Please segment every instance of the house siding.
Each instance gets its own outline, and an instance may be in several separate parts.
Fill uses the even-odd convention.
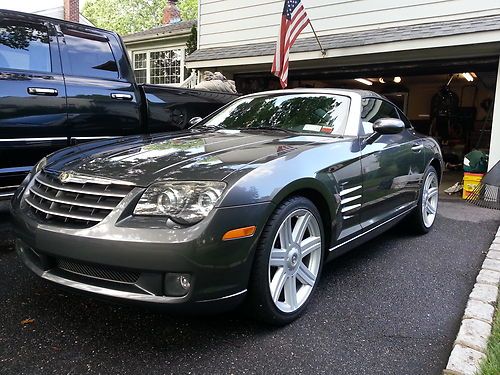
[[[338,0],[302,0],[307,10],[316,30],[319,35],[329,35],[354,31],[359,31],[448,20],[458,20],[466,18],[500,14],[500,2],[488,0]],[[242,5],[241,0],[200,0],[199,33],[199,49],[275,41],[278,33],[280,18],[284,0],[249,0]],[[306,29],[299,38],[305,38],[313,36],[310,29]]]

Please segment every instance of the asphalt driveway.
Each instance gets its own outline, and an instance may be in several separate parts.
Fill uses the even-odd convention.
[[[34,276],[21,265],[14,252],[8,214],[0,212],[0,374],[79,374],[83,373],[122,374],[231,374],[254,373],[283,374],[440,374],[446,363],[470,292],[484,256],[480,251],[488,249],[500,222],[500,212],[481,209],[459,202],[443,201],[434,231],[423,237],[413,236],[401,225],[358,249],[326,266],[319,289],[306,315],[288,327],[278,329],[260,326],[236,313],[215,317],[195,317],[175,316],[128,307],[115,306],[63,292]]]

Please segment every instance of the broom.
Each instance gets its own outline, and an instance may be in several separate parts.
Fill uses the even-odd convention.
[[[470,194],[465,200],[480,207],[500,210],[500,160],[484,177],[482,180]]]

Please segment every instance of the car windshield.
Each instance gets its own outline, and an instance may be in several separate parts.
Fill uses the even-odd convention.
[[[285,94],[283,95],[272,95],[252,96],[239,99],[201,123],[200,126],[220,128],[232,130],[267,129],[274,129],[294,132],[317,133],[342,135],[347,121],[350,99],[345,96],[326,94]]]

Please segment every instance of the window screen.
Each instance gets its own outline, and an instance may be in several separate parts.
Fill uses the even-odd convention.
[[[0,21],[0,67],[5,68],[45,72],[51,72],[51,63],[48,32],[47,28],[41,25],[36,25],[27,23]]]
[[[110,79],[114,79],[118,78],[118,67],[110,46],[106,40],[101,40],[83,37],[82,35],[78,35],[65,34],[66,54],[70,72],[65,72],[72,75]]]

